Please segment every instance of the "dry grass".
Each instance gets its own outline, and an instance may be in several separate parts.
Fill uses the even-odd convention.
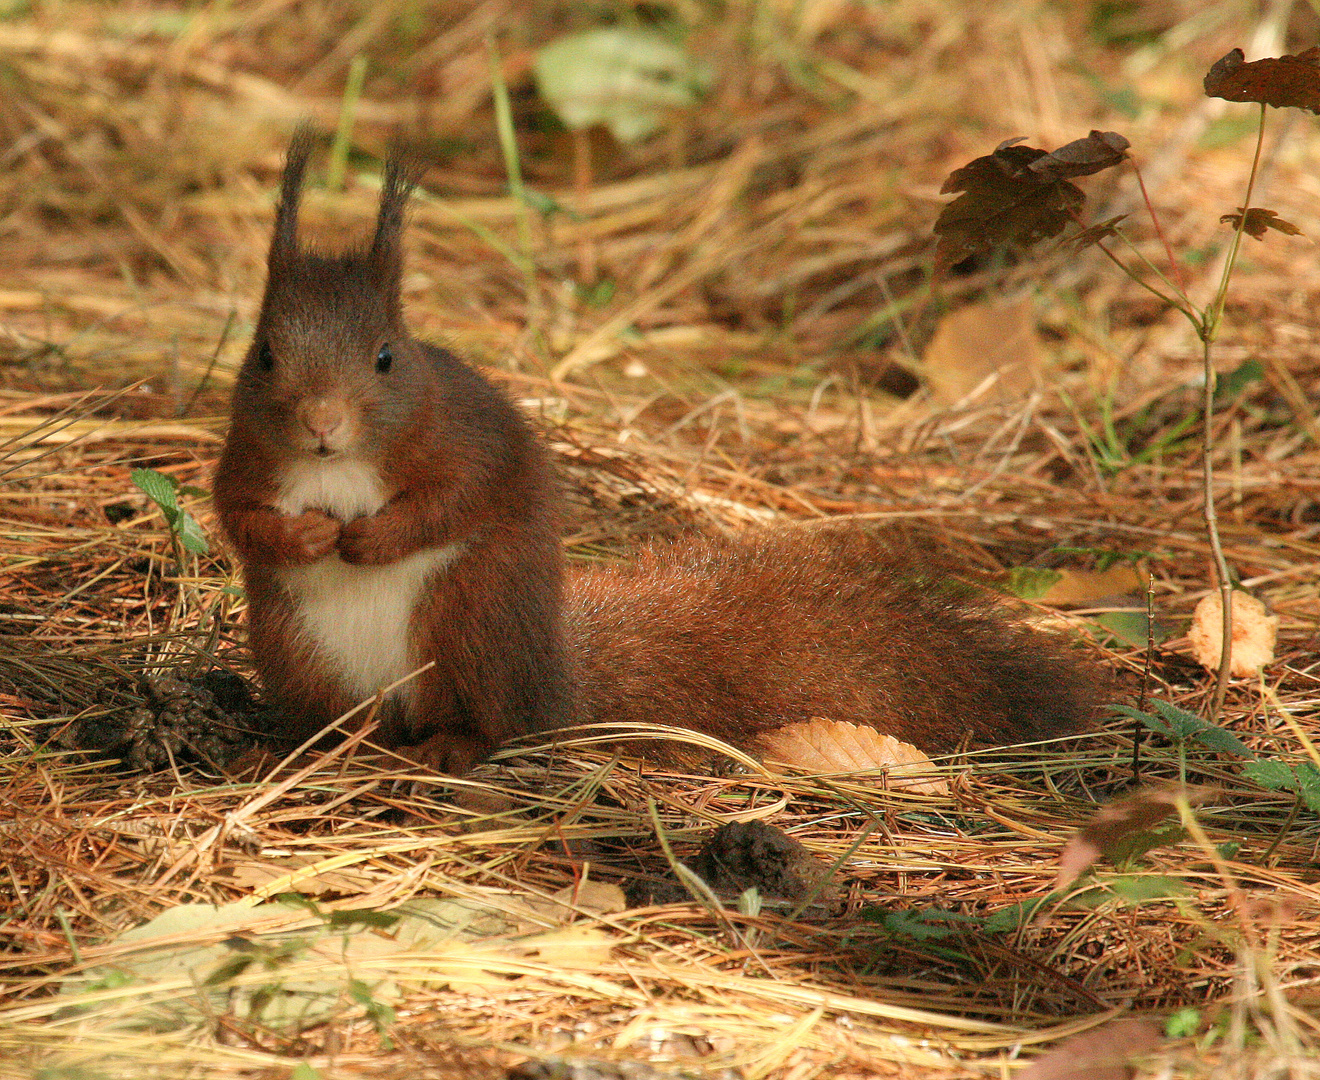
[[[888,791],[876,780],[656,775],[589,750],[525,748],[450,789],[459,804],[407,794],[406,775],[340,750],[301,777],[222,778],[185,764],[152,776],[124,774],[48,748],[65,721],[138,704],[137,671],[243,661],[232,564],[222,550],[178,562],[159,518],[127,478],[142,463],[206,488],[223,429],[225,390],[245,345],[260,292],[273,184],[289,129],[305,115],[333,128],[351,58],[369,58],[347,190],[312,194],[306,219],[329,243],[362,230],[374,209],[374,159],[398,132],[429,139],[438,156],[410,230],[407,299],[415,328],[484,362],[544,422],[573,496],[570,553],[598,558],[655,533],[854,515],[950,545],[983,569],[1092,563],[1059,547],[1145,554],[1159,620],[1175,631],[1154,668],[1155,693],[1195,711],[1213,689],[1175,635],[1212,583],[1201,521],[1196,430],[1172,438],[1197,405],[1197,353],[1187,327],[1093,259],[1055,256],[1021,269],[957,278],[928,295],[923,278],[940,182],[950,169],[1015,134],[1051,147],[1100,126],[1130,137],[1203,296],[1216,279],[1220,213],[1238,204],[1251,148],[1234,107],[1198,97],[1203,70],[1236,43],[1265,54],[1312,44],[1316,18],[1300,9],[1287,38],[1254,37],[1245,5],[1136,5],[1121,26],[1082,6],[832,2],[662,5],[721,71],[712,101],[639,149],[596,140],[590,189],[574,188],[569,139],[546,125],[528,78],[530,51],[559,32],[630,14],[628,5],[348,4],[303,0],[115,8],[76,1],[9,8],[0,22],[0,366],[1,698],[4,708],[0,1074],[55,1076],[285,1076],[303,1059],[324,1076],[491,1076],[528,1057],[660,1062],[652,1076],[1006,1076],[1021,1053],[1121,1011],[1201,1010],[1198,1036],[1171,1043],[1145,1076],[1311,1076],[1320,1042],[1316,815],[1245,781],[1235,760],[1148,746],[1147,778],[1189,777],[1219,790],[1199,815],[1207,836],[1154,850],[1127,876],[1104,867],[1088,892],[1011,920],[1011,909],[1049,894],[1060,842],[1091,807],[1130,779],[1127,730],[961,770],[948,798]],[[405,996],[383,1032],[357,1002],[300,1036],[245,1027],[225,1014],[167,1031],[133,1031],[117,1023],[151,987],[108,992],[80,1014],[52,995],[65,975],[118,955],[112,936],[182,902],[228,903],[302,888],[327,909],[389,908],[415,895],[454,897],[495,908],[601,877],[665,873],[656,826],[685,858],[714,823],[769,819],[839,866],[845,897],[835,905],[714,913],[697,904],[582,916],[597,945],[578,955],[504,941],[463,979],[439,979],[454,955],[398,958]],[[1320,276],[1311,243],[1274,237],[1249,247],[1218,358],[1224,372],[1254,357],[1266,373],[1221,407],[1214,434],[1227,558],[1281,619],[1280,654],[1259,681],[1234,684],[1225,721],[1263,757],[1305,761],[1318,710]],[[889,396],[918,360],[941,312],[992,293],[1029,297],[1049,365],[1022,395]],[[1314,119],[1274,115],[1262,204],[1320,237]],[[486,40],[494,33],[515,107],[526,179],[565,210],[519,223],[494,134]],[[615,287],[604,304],[587,303],[572,287],[584,263]],[[1095,206],[1131,206],[1128,180],[1091,182]],[[1182,882],[1178,898],[1133,901],[1132,880]],[[1105,662],[1136,677],[1144,650],[1110,644]]]

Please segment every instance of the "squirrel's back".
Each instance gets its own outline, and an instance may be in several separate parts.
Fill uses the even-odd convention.
[[[819,717],[868,725],[932,754],[952,752],[965,741],[983,745],[1027,742],[1074,733],[1094,718],[1101,689],[1093,671],[1060,636],[1033,628],[939,563],[905,545],[889,545],[852,528],[755,530],[735,540],[696,538],[651,545],[625,567],[588,570],[571,577],[566,626],[582,716],[590,721],[671,725],[702,730],[734,744],[754,745],[758,733]]]

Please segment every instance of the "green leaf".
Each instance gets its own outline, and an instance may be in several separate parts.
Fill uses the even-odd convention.
[[[289,1080],[322,1080],[322,1073],[305,1061],[297,1064],[292,1070],[289,1075]]]
[[[1202,1018],[1200,1010],[1189,1006],[1178,1010],[1169,1016],[1166,1021],[1165,1034],[1172,1039],[1190,1038],[1200,1030]]]
[[[714,80],[712,70],[664,34],[633,27],[607,27],[559,37],[539,50],[532,63],[539,94],[568,128],[580,130],[597,123],[605,125],[621,143],[634,143],[644,139],[663,127],[666,111],[697,105]]]
[[[896,937],[919,942],[937,941],[947,937],[960,925],[971,925],[977,921],[974,917],[962,913],[934,908],[910,911],[879,912],[878,921]]]
[[[1029,567],[1015,567],[1010,570],[1006,588],[1009,593],[1025,600],[1038,600],[1055,584],[1063,578],[1057,570]]]
[[[1194,737],[1205,746],[1218,752],[1248,759],[1254,759],[1254,753],[1236,736],[1226,729],[1216,725],[1206,724],[1203,730],[1199,731]]]
[[[1220,752],[1250,759],[1255,757],[1253,752],[1233,734],[1226,729],[1159,699],[1153,699],[1151,704],[1175,729],[1186,733],[1182,738],[1192,737],[1209,748]]]
[[[1289,790],[1296,794],[1311,812],[1320,812],[1320,772],[1313,763],[1307,761],[1291,766],[1283,762],[1269,760],[1252,762],[1244,766],[1243,774],[1249,779],[1265,787],[1275,790]]]
[[[1207,726],[1207,722],[1195,714],[1160,699],[1152,699],[1150,703],[1152,710],[1160,715],[1181,738],[1190,737]]]
[[[1296,782],[1296,775],[1291,767],[1283,762],[1272,760],[1256,760],[1245,765],[1242,772],[1245,777],[1262,786],[1273,790],[1292,789]]]
[[[151,499],[162,512],[168,525],[186,549],[195,554],[206,554],[209,550],[209,543],[195,518],[178,504],[178,495],[181,491],[186,494],[207,494],[201,489],[189,486],[181,489],[175,479],[156,470],[137,468],[130,473],[130,480]]]
[[[1296,769],[1296,790],[1309,810],[1320,813],[1320,772],[1312,762],[1302,762]]]
[[[1231,372],[1218,376],[1215,383],[1214,394],[1217,400],[1232,399],[1251,384],[1261,380],[1265,374],[1263,366],[1257,359],[1247,359]]]
[[[1102,613],[1093,617],[1090,621],[1106,636],[1114,638],[1131,647],[1142,648],[1146,646],[1148,641],[1148,619],[1145,612],[1131,611],[1114,611]],[[1153,638],[1158,644],[1169,637],[1168,631],[1157,625]]]
[[[1162,720],[1150,713],[1140,711],[1133,707],[1122,705],[1111,706],[1113,712],[1118,715],[1126,716],[1143,724],[1147,729],[1172,740],[1178,740],[1185,737],[1179,734],[1171,727]]]
[[[524,187],[523,192],[523,200],[525,204],[548,220],[556,215],[562,215],[573,221],[578,222],[586,220],[583,214],[558,202],[553,196],[535,189]]]
[[[991,933],[1016,931],[1032,919],[1043,904],[1056,894],[1023,902],[995,912],[985,919],[983,925],[984,931]]]
[[[1179,898],[1188,895],[1190,891],[1185,883],[1177,879],[1161,875],[1143,874],[1123,875],[1104,880],[1104,885],[1115,895],[1132,904],[1138,904]]]
[[[131,471],[130,480],[164,512],[167,519],[172,526],[179,509],[177,499],[177,482],[172,478],[153,469],[138,468]]]
[[[199,524],[193,516],[186,511],[181,509],[176,527],[176,531],[184,547],[189,551],[195,554],[206,554],[209,550],[209,544]]]
[[[380,929],[389,929],[399,921],[399,917],[389,912],[382,912],[365,909],[331,911],[326,922],[331,928],[342,929],[357,927]]]
[[[1195,715],[1160,699],[1152,699],[1150,703],[1153,712],[1146,713],[1129,706],[1113,706],[1113,712],[1139,721],[1149,729],[1169,739],[1180,742],[1192,739],[1215,751],[1249,759],[1254,758],[1253,752],[1239,739],[1226,729],[1210,723]]]

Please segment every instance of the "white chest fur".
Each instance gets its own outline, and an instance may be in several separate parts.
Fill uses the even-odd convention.
[[[412,672],[424,662],[413,645],[412,615],[432,576],[445,569],[466,549],[462,542],[422,550],[385,566],[354,566],[333,554],[315,563],[281,570],[278,577],[296,602],[304,630],[352,693],[365,698]],[[378,511],[388,498],[377,470],[358,460],[338,459],[326,462],[300,461],[286,470],[280,486],[277,508],[292,516],[316,508],[346,522]],[[414,695],[410,686],[398,692],[405,704]]]

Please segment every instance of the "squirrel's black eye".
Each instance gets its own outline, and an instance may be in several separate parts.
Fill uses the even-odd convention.
[[[274,356],[268,341],[262,341],[258,348],[257,359],[259,365],[263,370],[268,371],[272,370],[274,365]]]
[[[389,372],[393,359],[392,352],[389,343],[385,343],[380,349],[376,361],[376,370],[381,373]]]

